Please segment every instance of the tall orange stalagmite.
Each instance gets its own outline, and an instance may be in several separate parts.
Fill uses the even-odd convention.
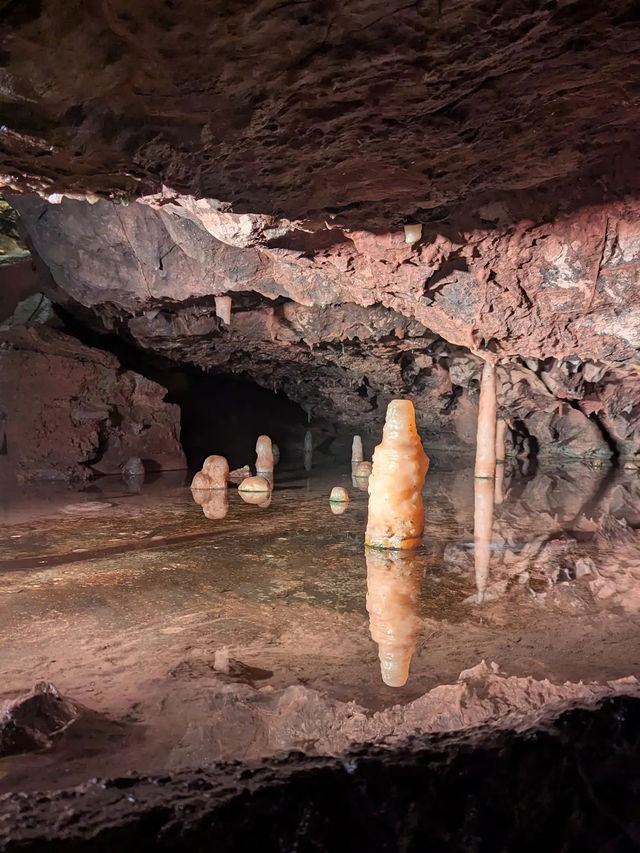
[[[367,595],[366,604],[369,615],[371,637],[377,643],[382,679],[389,687],[401,687],[407,682],[411,659],[415,651],[417,639],[424,625],[418,615],[419,592],[423,571],[422,561],[415,554],[366,548],[367,580]]]
[[[412,549],[420,545],[424,528],[424,511],[421,492],[429,465],[429,460],[424,451],[416,428],[414,407],[410,400],[391,400],[387,409],[382,441],[375,449],[373,455],[373,466],[368,486],[369,497],[368,518],[365,539],[366,544],[371,547],[397,549]]]

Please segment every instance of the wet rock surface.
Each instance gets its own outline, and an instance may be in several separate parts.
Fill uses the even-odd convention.
[[[635,789],[640,749],[640,699],[627,697],[606,698],[597,708],[568,710],[553,721],[521,732],[477,730],[462,736],[419,739],[395,749],[365,746],[336,758],[310,758],[297,754],[255,766],[232,764],[156,776],[137,775],[91,782],[74,789],[34,797],[12,794],[1,797],[0,845],[5,852],[66,849],[108,851],[204,849],[214,845],[217,850],[249,850],[258,837],[264,850],[397,850],[400,837],[405,850],[438,849],[597,849],[610,851],[633,850],[640,842],[637,825]]]
[[[50,327],[19,325],[3,333],[0,348],[0,407],[2,451],[0,458],[0,476],[4,479],[89,479],[94,472],[116,473],[132,454],[141,457],[149,470],[182,468],[186,464],[179,440],[179,413],[177,407],[164,403],[165,389],[132,371],[123,371],[116,357],[102,351],[84,346],[75,339]]]

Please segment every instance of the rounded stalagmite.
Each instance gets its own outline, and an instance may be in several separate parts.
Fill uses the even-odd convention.
[[[424,528],[424,511],[421,492],[429,465],[429,460],[424,451],[416,428],[414,407],[410,400],[391,400],[387,409],[382,442],[374,449],[372,470],[368,485],[369,498],[368,517],[365,540],[370,547],[397,549],[412,549],[420,545]]]
[[[346,488],[337,486],[332,488],[329,499],[333,503],[349,503],[349,494]]]
[[[245,479],[238,487],[238,491],[242,499],[245,503],[254,504],[263,507],[268,507],[271,502],[271,485],[268,479],[261,476],[253,476]]]

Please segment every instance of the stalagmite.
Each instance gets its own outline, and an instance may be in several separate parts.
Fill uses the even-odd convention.
[[[409,549],[420,546],[424,525],[424,511],[421,492],[429,463],[416,428],[414,407],[410,400],[393,400],[388,404],[382,442],[374,449],[372,470],[368,486],[369,496],[368,519],[365,541],[367,545],[382,548]]]
[[[267,479],[261,476],[253,476],[245,479],[238,487],[238,492],[258,492],[263,493],[271,491],[271,486]]]
[[[232,305],[232,301],[231,297],[227,295],[214,297],[216,314],[225,324],[230,325],[231,321]]]
[[[335,486],[337,487],[333,487],[329,498],[330,502],[343,503],[349,503],[349,495],[347,490],[343,487]]]
[[[257,440],[256,445],[256,470],[259,475],[265,472],[272,472],[274,467],[274,457],[272,447],[272,443],[270,437],[266,435],[260,435]]]
[[[354,435],[352,443],[352,454],[351,458],[352,466],[363,461],[363,448],[362,439],[360,435]]]
[[[416,647],[416,642],[422,628],[422,622],[418,616],[419,592],[423,571],[422,563],[416,555],[393,551],[382,551],[365,547],[367,570],[367,593],[366,604],[369,615],[371,637],[378,645],[382,679],[389,687],[401,687],[407,682],[411,659]]]
[[[496,454],[496,379],[495,366],[488,362],[484,362],[480,390],[476,445],[475,477],[493,478],[495,474]]]
[[[271,501],[271,485],[268,479],[262,476],[248,477],[239,485],[238,491],[243,501],[252,504],[256,504],[262,507],[266,507],[270,505]]]
[[[272,447],[274,465],[278,465],[280,460],[280,450],[278,445],[274,443],[273,442]]]
[[[479,604],[483,601],[489,577],[492,532],[494,511],[494,483],[491,479],[478,477],[474,482],[474,560],[477,596]]]
[[[226,489],[229,471],[229,467],[226,458],[218,455],[210,455],[205,459],[201,471],[197,472],[194,477],[191,484],[191,490],[198,490]]]

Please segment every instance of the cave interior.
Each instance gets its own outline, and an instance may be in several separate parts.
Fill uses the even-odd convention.
[[[384,850],[638,849],[640,838],[633,802],[640,746],[640,422],[640,12],[633,0],[420,0],[391,7],[377,0],[341,4],[331,0],[137,0],[0,0],[0,839],[0,851],[221,849]]]

